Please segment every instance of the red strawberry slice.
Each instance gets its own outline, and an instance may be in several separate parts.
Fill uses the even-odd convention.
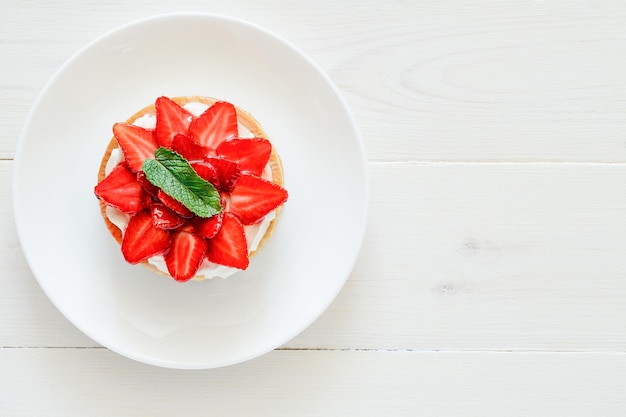
[[[201,160],[200,162],[191,162],[190,164],[192,167],[200,177],[217,187],[219,184],[218,175],[216,169],[210,164]]]
[[[113,127],[113,131],[114,135],[117,140],[126,161],[130,169],[134,172],[140,171],[145,160],[150,158],[154,158],[154,153],[158,146],[153,130],[148,130],[141,127],[126,123],[116,123]]]
[[[174,136],[172,143],[171,148],[182,156],[189,161],[201,160],[208,155],[210,151],[208,148],[204,147],[199,144],[191,137],[187,135],[182,134],[178,134]]]
[[[193,223],[196,233],[207,239],[212,239],[219,231],[221,227],[223,222],[224,213],[223,211],[213,216],[208,218],[195,218]]]
[[[196,273],[207,249],[208,244],[206,240],[200,236],[186,231],[179,231],[174,234],[169,252],[165,256],[165,261],[170,275],[177,281],[184,282],[192,278]]]
[[[178,104],[169,98],[164,96],[157,98],[155,103],[156,115],[156,126],[155,131],[156,139],[159,145],[165,147],[171,147],[174,137],[178,134],[187,134],[189,126],[195,116]]]
[[[277,184],[249,174],[242,174],[232,191],[230,195],[230,202],[229,211],[238,217],[244,225],[252,224],[258,221],[274,209],[286,201],[288,197],[287,191]]]
[[[131,172],[125,163],[119,163],[94,189],[95,195],[108,205],[130,214],[134,214],[142,210],[146,201],[147,196],[143,188],[137,180],[135,174]]]
[[[134,264],[141,262],[150,257],[164,252],[170,245],[171,238],[169,232],[158,228],[154,227],[152,217],[148,211],[143,211],[131,217],[122,240],[121,247],[123,255],[127,262]]]
[[[214,150],[225,140],[237,137],[238,133],[237,116],[235,107],[231,103],[225,102],[216,102],[197,118],[193,120],[189,126],[189,133],[200,145]]]
[[[195,233],[195,229],[192,223],[190,222],[188,222],[186,223],[177,230],[179,231],[183,231],[191,233]]]
[[[174,212],[168,208],[164,204],[158,203],[153,203],[150,207],[152,217],[153,221],[153,225],[158,228],[166,230],[174,229],[184,224],[185,220]]]
[[[189,218],[193,216],[193,213],[186,207],[181,203],[170,196],[160,189],[158,191],[158,197],[161,202],[170,209],[182,217]]]
[[[236,217],[229,213],[225,213],[223,217],[222,225],[219,231],[213,238],[208,241],[208,248],[206,254],[208,260],[214,263],[244,270],[248,267],[249,263],[247,243],[243,226],[240,221]]]
[[[237,163],[221,157],[208,157],[203,160],[215,168],[217,175],[217,180],[213,184],[219,191],[231,191],[241,175],[241,171]]]
[[[158,198],[158,194],[159,188],[151,183],[150,183],[145,174],[143,171],[138,171],[136,174],[137,180],[139,183],[147,193],[151,196],[155,198]]]
[[[216,151],[217,155],[222,156],[229,160],[236,162],[242,172],[249,172],[255,175],[260,176],[263,170],[269,161],[272,150],[272,146],[269,141],[263,138],[252,138],[250,139],[233,139],[222,142],[218,147]]]

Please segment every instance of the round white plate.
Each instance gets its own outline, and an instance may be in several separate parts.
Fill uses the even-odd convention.
[[[73,324],[103,346],[130,358],[159,366],[178,368],[212,368],[236,363],[262,355],[293,338],[321,315],[342,288],[358,255],[365,229],[367,205],[367,173],[365,152],[353,117],[332,81],[305,55],[289,43],[263,28],[234,18],[205,14],[175,14],[154,17],[127,25],[98,38],[71,58],[47,84],[31,110],[16,152],[14,178],[14,210],[19,237],[31,269],[48,297]],[[274,233],[248,269],[229,278],[181,284],[124,261],[119,248],[105,228],[93,190],[100,161],[115,122],[122,121],[160,96],[205,95],[228,100],[251,112],[258,119],[274,143],[284,162],[285,186],[290,194]]]

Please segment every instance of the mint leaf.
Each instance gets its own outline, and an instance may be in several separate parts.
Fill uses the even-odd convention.
[[[161,146],[155,152],[155,159],[146,159],[141,167],[149,182],[158,187],[171,197],[178,201],[199,217],[211,217],[221,211],[220,197],[218,192],[213,185],[199,176],[184,157],[175,152]]]

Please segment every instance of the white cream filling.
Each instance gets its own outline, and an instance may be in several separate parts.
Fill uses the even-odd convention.
[[[248,248],[248,254],[256,250],[272,221],[276,215],[276,210],[269,213],[259,222],[252,225],[248,225],[244,226]],[[197,271],[196,276],[208,279],[219,277],[226,278],[239,271],[239,269],[216,264],[209,261],[205,258]],[[107,217],[114,225],[120,229],[123,235],[131,216],[113,207],[107,206],[105,212]],[[114,148],[105,166],[105,175],[109,174],[113,168],[123,160],[123,154],[119,148]],[[135,120],[133,124],[148,129],[154,129],[156,125],[156,116],[152,115],[145,115]],[[148,262],[159,270],[169,275],[169,273],[163,255],[156,255],[148,259]],[[198,116],[204,112],[208,107],[205,103],[192,102],[185,105],[184,108],[194,115]],[[239,137],[253,137],[253,134],[246,128],[239,123]],[[271,180],[272,176],[271,168],[268,162],[261,177]]]

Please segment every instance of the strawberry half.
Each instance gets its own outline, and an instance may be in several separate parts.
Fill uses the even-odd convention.
[[[242,174],[233,189],[230,195],[230,200],[229,211],[238,217],[244,225],[255,223],[287,200],[288,194],[286,190],[277,184],[249,174]]]
[[[165,256],[165,261],[170,275],[177,281],[184,282],[192,278],[196,273],[208,247],[207,241],[200,236],[186,231],[179,231],[174,234],[169,252]]]
[[[185,220],[178,215],[173,211],[168,208],[163,204],[159,203],[153,203],[150,207],[150,209],[153,221],[153,225],[158,228],[166,230],[174,229],[184,224]]]
[[[189,218],[193,216],[193,213],[186,207],[181,203],[170,196],[160,189],[158,191],[158,199],[166,206],[182,217]]]
[[[135,174],[130,171],[126,164],[120,162],[94,189],[96,196],[110,206],[129,214],[133,214],[137,213],[143,209],[147,195],[141,185],[137,180]]]
[[[214,150],[225,140],[237,137],[238,133],[237,116],[235,107],[231,103],[225,102],[216,102],[197,118],[193,120],[189,126],[189,133],[200,145]]]
[[[223,211],[213,216],[208,218],[204,218],[196,217],[193,222],[196,233],[207,239],[211,239],[216,236],[219,231],[221,227],[223,222],[224,213]]]
[[[247,243],[243,225],[236,217],[229,213],[225,213],[223,217],[222,225],[219,231],[213,238],[208,241],[208,248],[206,254],[207,259],[214,263],[244,270],[248,267],[249,263]]]
[[[155,198],[158,198],[158,194],[159,188],[151,183],[150,183],[145,174],[143,171],[139,171],[136,173],[136,177],[138,182],[149,195]]]
[[[251,138],[249,139],[232,139],[222,142],[218,147],[216,151],[217,155],[221,156],[238,164],[242,172],[249,172],[255,175],[260,176],[263,170],[269,161],[272,150],[272,146],[270,142],[263,138]]]
[[[191,137],[187,135],[181,134],[176,134],[173,139],[171,149],[175,151],[181,155],[189,161],[194,161],[201,160],[208,155],[210,151],[208,148],[204,147],[199,144]]]
[[[151,214],[146,211],[143,211],[131,217],[124,234],[121,245],[122,254],[128,263],[135,264],[141,262],[154,255],[164,252],[170,245],[170,233],[164,230],[154,227]]]
[[[197,162],[191,162],[190,165],[196,172],[200,177],[214,185],[217,188],[216,184],[219,185],[218,175],[216,170],[212,165],[208,163],[203,161]]]
[[[113,133],[123,153],[125,160],[129,167],[133,172],[137,172],[141,170],[143,162],[147,159],[154,157],[154,153],[158,146],[153,130],[149,130],[127,123],[116,123],[113,127]]]
[[[174,137],[178,134],[187,134],[191,121],[196,117],[178,104],[169,98],[162,96],[155,101],[156,119],[156,123],[155,134],[157,142],[160,146],[167,147],[171,147]]]
[[[237,163],[221,157],[206,157],[204,162],[209,164],[216,169],[217,177],[216,182],[212,184],[220,191],[231,191],[241,175],[241,171]]]

